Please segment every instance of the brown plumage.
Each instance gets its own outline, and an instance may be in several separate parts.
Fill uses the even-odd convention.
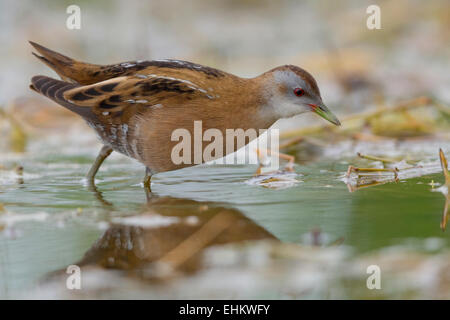
[[[279,118],[294,115],[308,110],[300,108],[318,108],[329,112],[322,104],[318,87],[312,76],[303,69],[293,66],[285,66],[274,69],[255,78],[246,79],[212,68],[189,62],[177,60],[133,61],[109,65],[98,65],[79,62],[34,43],[30,42],[40,55],[34,54],[57,73],[63,81],[44,76],[36,76],[32,78],[30,87],[83,117],[91,127],[95,130],[106,147],[122,153],[140,161],[153,173],[177,169],[187,166],[186,164],[174,164],[171,160],[171,150],[179,141],[171,141],[172,132],[180,127],[186,129],[193,135],[194,121],[201,120],[203,131],[210,128],[217,128],[225,135],[225,129],[267,129]],[[292,92],[291,81],[297,82],[306,88],[304,98],[314,103],[301,102],[302,107],[291,106]],[[94,171],[94,175],[106,154]],[[307,104],[314,107],[304,107]]]

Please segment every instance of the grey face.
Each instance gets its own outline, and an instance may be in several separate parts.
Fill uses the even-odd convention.
[[[289,117],[302,113],[312,111],[336,125],[340,125],[339,121],[327,108],[322,101],[319,89],[313,77],[308,73],[302,69],[294,66],[289,66],[278,70],[274,70],[274,80],[280,89],[278,96],[274,102],[273,107],[275,108],[275,112],[282,118]]]

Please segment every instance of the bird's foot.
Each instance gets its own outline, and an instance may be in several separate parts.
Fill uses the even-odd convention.
[[[286,154],[274,151],[270,149],[266,149],[268,155],[269,154],[274,155],[279,157],[279,159],[287,160],[287,163],[281,171],[288,172],[294,172],[295,157],[291,155]],[[275,173],[279,171],[277,170],[263,173],[262,170],[265,167],[263,163],[261,151],[258,147],[256,151],[258,158],[258,160],[260,164],[254,175],[254,176],[265,175],[270,175]]]

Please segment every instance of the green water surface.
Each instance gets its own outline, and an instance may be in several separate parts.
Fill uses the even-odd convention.
[[[444,205],[444,196],[438,192],[431,192],[430,180],[442,182],[443,178],[440,173],[377,186],[350,192],[341,178],[349,165],[341,161],[325,160],[295,167],[300,182],[295,186],[281,190],[274,190],[244,183],[254,174],[256,166],[222,166],[218,165],[194,167],[158,175],[153,178],[152,190],[155,196],[165,196],[190,199],[234,208],[283,242],[302,243],[311,230],[320,230],[328,243],[340,239],[359,254],[387,246],[404,243],[412,239],[441,238],[448,244],[448,232],[443,232],[439,226]],[[39,156],[11,159],[8,163],[21,163],[24,167],[23,181],[7,180],[0,187],[0,201],[8,212],[24,214],[48,213],[48,218],[42,221],[26,221],[16,224],[0,233],[0,298],[16,298],[33,288],[44,275],[78,261],[103,233],[102,222],[108,222],[111,218],[141,213],[146,204],[146,196],[140,184],[143,174],[143,166],[122,156],[116,156],[106,161],[97,178],[98,192],[92,192],[82,181],[95,154],[59,154],[52,149]]]

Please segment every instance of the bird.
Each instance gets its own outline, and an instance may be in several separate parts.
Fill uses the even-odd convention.
[[[193,132],[194,122],[201,121],[203,131],[210,129],[218,129],[220,133],[233,128],[262,130],[271,127],[278,119],[291,117],[308,112],[312,112],[336,125],[340,125],[339,120],[323,103],[317,82],[311,74],[298,66],[290,65],[279,66],[252,78],[245,78],[211,67],[183,60],[169,59],[130,61],[104,65],[81,62],[54,51],[34,42],[29,41],[36,51],[32,54],[53,70],[61,79],[40,75],[32,76],[30,88],[82,117],[97,134],[103,146],[86,176],[88,182],[93,183],[98,170],[106,158],[114,151],[135,159],[145,166],[144,185],[149,186],[153,174],[180,169],[194,163],[178,163],[172,160],[172,151],[177,142],[172,140],[172,134],[178,127]],[[225,150],[222,156],[235,150]]]

